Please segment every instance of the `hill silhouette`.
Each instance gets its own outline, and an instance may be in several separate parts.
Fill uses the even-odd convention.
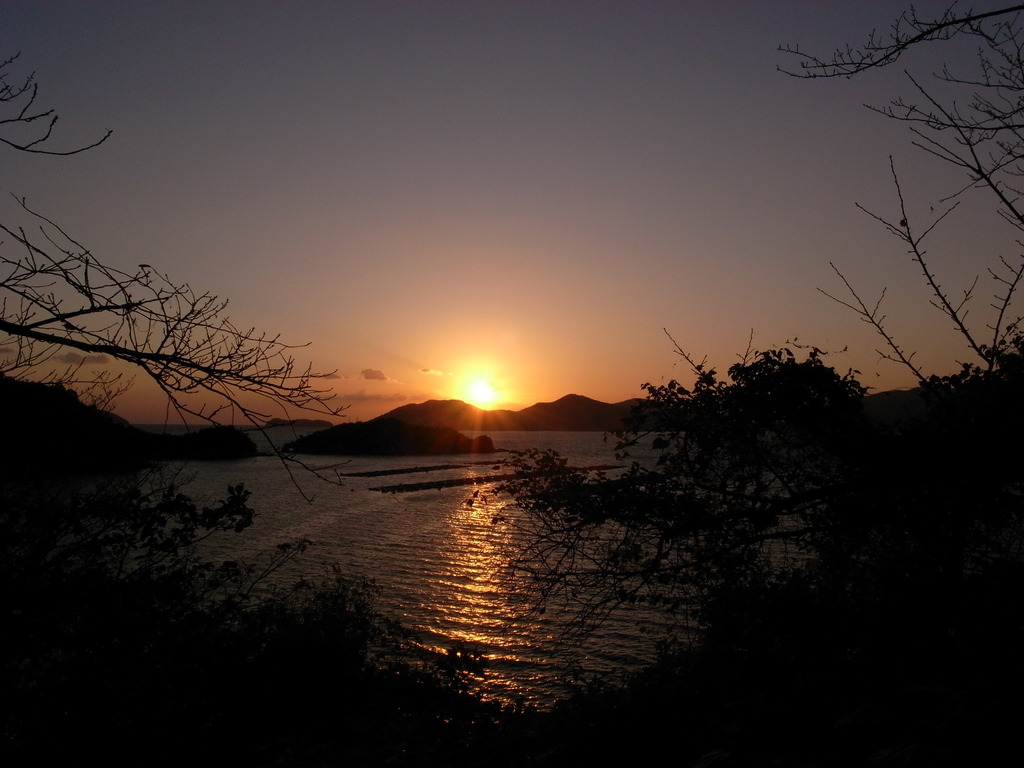
[[[893,424],[924,416],[927,402],[922,388],[915,388],[904,390],[892,390],[869,394],[863,398],[863,405],[865,413],[876,422],[886,424]]]
[[[607,403],[576,394],[569,394],[555,401],[538,403],[517,411],[503,409],[485,410],[458,399],[426,401],[422,403],[403,405],[384,414],[376,419],[397,419],[413,425],[476,431],[593,431],[615,432],[624,429],[626,420],[639,400],[629,400],[617,403]],[[917,388],[874,393],[866,396],[863,401],[864,412],[871,418],[886,424],[921,416],[924,402],[921,390]]]
[[[84,474],[136,469],[156,460],[229,459],[256,455],[256,446],[248,436],[233,427],[213,426],[185,434],[158,434],[144,431],[127,423],[124,419],[81,402],[75,392],[58,385],[18,380],[0,374],[0,401],[5,405],[2,419],[4,439],[0,445],[0,468],[13,475],[58,474]]]
[[[284,446],[284,450],[312,454],[411,456],[494,452],[494,444],[487,435],[470,438],[451,428],[411,424],[395,418],[380,417],[369,421],[343,424],[308,434]]]
[[[629,416],[635,400],[612,404],[599,401],[580,395],[570,394],[552,402],[538,403],[518,411],[506,410],[485,410],[459,400],[431,400],[423,403],[404,405],[389,412],[378,418],[394,418],[414,425],[449,428],[459,430],[506,431],[616,431],[624,429],[624,420]]]

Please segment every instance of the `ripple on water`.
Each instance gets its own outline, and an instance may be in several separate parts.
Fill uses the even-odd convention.
[[[308,539],[315,544],[309,553],[290,563],[281,575],[287,579],[319,576],[325,563],[337,563],[344,572],[373,579],[381,589],[379,608],[418,634],[425,646],[444,649],[458,643],[485,656],[488,670],[480,685],[481,692],[508,700],[520,699],[544,705],[567,691],[562,678],[573,671],[606,672],[650,659],[651,640],[638,630],[636,618],[616,617],[583,644],[563,640],[564,621],[553,610],[540,617],[518,618],[522,597],[508,591],[507,553],[514,544],[509,526],[491,521],[502,506],[493,483],[425,489],[404,493],[382,493],[370,489],[382,485],[380,473],[389,471],[391,480],[407,478],[438,480],[494,473],[494,462],[479,463],[479,456],[433,462],[420,457],[354,457],[338,470],[346,473],[338,487],[300,475],[298,482],[313,502],[307,502],[279,460],[265,456],[240,461],[197,463],[186,468],[194,477],[186,491],[198,496],[220,497],[228,486],[242,482],[252,493],[251,504],[259,514],[254,526],[242,536],[225,538],[210,550],[216,556],[251,557],[283,541]],[[599,433],[498,433],[497,445],[508,447],[553,447],[582,465],[608,463],[612,447]],[[338,462],[310,457],[320,467]]]

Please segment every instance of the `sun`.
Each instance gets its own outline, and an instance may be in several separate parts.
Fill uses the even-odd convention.
[[[488,381],[484,379],[475,379],[468,384],[465,391],[464,399],[471,404],[481,408],[485,408],[492,404],[497,400],[498,394],[493,385]]]

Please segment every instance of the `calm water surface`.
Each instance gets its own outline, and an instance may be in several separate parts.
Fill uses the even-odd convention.
[[[259,514],[251,530],[217,544],[216,556],[254,558],[281,542],[309,539],[314,546],[282,571],[283,578],[319,577],[327,564],[337,563],[345,573],[372,578],[381,589],[379,608],[414,631],[426,646],[445,649],[461,643],[483,654],[488,664],[480,684],[482,692],[507,700],[520,699],[544,706],[567,691],[566,679],[580,674],[609,673],[637,665],[650,658],[653,639],[643,630],[648,624],[640,613],[617,615],[583,643],[563,638],[564,618],[551,609],[540,618],[516,618],[522,598],[509,590],[507,559],[515,544],[512,528],[492,521],[509,500],[496,496],[494,480],[477,485],[413,490],[380,490],[396,485],[495,475],[503,471],[495,457],[475,455],[447,457],[303,457],[312,468],[339,474],[340,485],[328,484],[300,471],[291,476],[279,459],[267,456],[228,462],[198,462],[179,468],[190,481],[184,490],[199,498],[222,498],[228,485],[243,483],[252,493],[250,504]],[[614,464],[614,439],[599,433],[547,432],[490,432],[499,449],[554,448],[580,466]],[[270,437],[281,443],[293,438],[289,431],[278,427]],[[413,471],[366,477],[362,473],[397,470]]]

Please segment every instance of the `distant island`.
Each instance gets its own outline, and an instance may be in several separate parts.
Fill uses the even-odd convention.
[[[284,446],[284,451],[311,454],[408,456],[417,455],[440,455],[496,452],[491,438],[486,436],[468,437],[451,428],[414,425],[395,418],[380,417],[369,421],[343,424],[308,434]]]
[[[624,429],[635,401],[609,404],[578,395],[569,395],[550,403],[538,403],[519,411],[503,410],[487,411],[458,400],[435,400],[402,406],[372,420],[342,424],[308,434],[285,445],[285,451],[313,454],[357,455],[438,455],[468,453],[491,453],[496,451],[492,438],[484,435],[469,438],[461,431],[618,431]]]
[[[490,453],[496,451],[490,436],[467,437],[462,431],[500,432],[505,431],[619,431],[626,428],[626,422],[636,401],[611,404],[571,393],[551,403],[538,403],[518,411],[504,410],[484,410],[459,400],[434,400],[402,406],[371,420],[343,424],[308,434],[287,444],[285,450],[301,453],[351,455],[438,455],[464,453]]]
[[[637,399],[611,404],[574,394],[569,394],[553,402],[538,403],[518,411],[504,410],[484,410],[459,400],[431,400],[423,403],[404,405],[389,412],[378,418],[392,418],[416,425],[475,431],[590,431],[614,432],[623,430]]]

